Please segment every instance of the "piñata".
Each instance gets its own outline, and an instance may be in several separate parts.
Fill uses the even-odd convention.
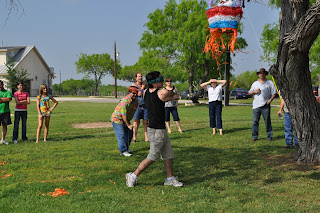
[[[203,51],[206,53],[210,51],[210,53],[217,63],[219,67],[219,59],[225,50],[229,51],[233,53],[235,48],[236,43],[236,39],[238,32],[238,25],[242,16],[243,12],[241,6],[241,0],[220,0],[217,6],[212,5],[214,0],[210,0],[208,6],[206,9],[206,13],[209,24],[210,31],[210,35],[207,37],[205,46]]]

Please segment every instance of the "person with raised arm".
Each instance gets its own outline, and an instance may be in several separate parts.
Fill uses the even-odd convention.
[[[146,77],[149,89],[145,91],[144,99],[146,106],[148,110],[148,117],[149,121],[148,128],[148,137],[150,141],[150,148],[148,156],[141,162],[135,171],[126,174],[126,185],[129,187],[133,187],[137,184],[138,176],[147,168],[161,157],[164,161],[167,178],[164,183],[164,185],[168,185],[176,187],[180,187],[183,186],[183,183],[177,180],[173,175],[173,160],[174,156],[172,147],[170,139],[166,130],[165,119],[165,111],[164,106],[166,101],[174,100],[180,97],[173,92],[163,89],[163,83],[164,79],[160,72],[156,71],[148,73]]]
[[[225,80],[221,80],[211,79],[207,82],[205,82],[200,85],[202,88],[208,91],[209,105],[209,110],[210,126],[213,130],[212,134],[215,135],[216,133],[216,128],[219,129],[219,132],[221,136],[223,134],[222,129],[222,93],[223,87],[228,82]]]

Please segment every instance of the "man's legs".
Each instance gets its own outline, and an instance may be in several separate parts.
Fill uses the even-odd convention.
[[[289,113],[286,113],[285,111],[284,116],[284,123],[285,137],[286,145],[291,147],[293,146],[292,141],[293,138],[292,125],[291,119]]]
[[[254,109],[253,110],[253,116],[252,131],[252,139],[256,139],[255,140],[258,138],[259,130],[259,122],[261,114],[260,109],[261,108],[256,108]]]
[[[131,130],[126,126],[124,126],[125,135],[125,139],[127,148],[128,150],[131,143],[131,141],[133,137],[133,130]]]
[[[273,133],[272,129],[270,113],[271,109],[270,105],[266,105],[262,107],[261,108],[261,113],[264,119],[266,128],[267,135],[267,139],[272,139]]]
[[[1,139],[2,141],[6,139],[5,138],[7,133],[7,125],[3,125],[2,131],[2,135]]]
[[[172,177],[173,175],[173,159],[166,159],[168,160],[164,160],[164,165],[166,170],[167,178]]]
[[[145,158],[139,165],[135,171],[133,173],[137,176],[147,168],[153,163],[156,161],[153,161],[147,158]]]
[[[112,123],[113,127],[116,134],[118,145],[119,151],[120,149],[120,154],[121,154],[126,151],[127,151],[128,147],[127,149],[127,143],[125,139],[126,138],[125,135],[126,134],[124,128],[126,127],[122,124],[117,124],[113,122]]]

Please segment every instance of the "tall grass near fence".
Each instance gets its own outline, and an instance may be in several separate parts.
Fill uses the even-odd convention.
[[[119,155],[115,135],[112,128],[77,129],[72,127],[73,124],[91,122],[107,122],[116,104],[61,102],[54,111],[51,119],[48,142],[35,144],[37,117],[34,101],[29,107],[28,116],[28,136],[31,142],[22,142],[18,144],[0,145],[0,162],[6,161],[5,165],[0,165],[1,176],[8,174],[13,175],[0,179],[0,212],[316,212],[320,212],[319,193],[320,175],[318,166],[296,165],[290,157],[296,150],[284,148],[283,120],[276,117],[277,108],[272,108],[272,121],[274,132],[274,142],[267,142],[263,121],[261,120],[259,140],[255,143],[250,143],[251,135],[252,109],[246,106],[232,106],[223,108],[223,123],[224,135],[210,135],[212,131],[209,127],[208,106],[187,107],[180,105],[178,109],[184,134],[180,134],[172,121],[173,132],[170,136],[175,155],[174,164],[174,172],[185,185],[181,188],[162,186],[166,177],[162,160],[156,162],[140,175],[137,186],[129,189],[125,183],[125,174],[135,169],[148,153],[149,144],[145,142],[142,133],[143,129],[139,128],[138,142],[130,146],[134,151],[133,156],[128,158]],[[56,188],[64,189],[71,194],[59,197],[52,197],[46,194]],[[8,142],[12,135],[12,124],[8,129]]]

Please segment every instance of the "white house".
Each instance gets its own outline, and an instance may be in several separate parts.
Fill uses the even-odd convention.
[[[27,82],[28,86],[27,87],[29,91],[30,96],[34,96],[38,95],[39,87],[43,84],[47,84],[50,92],[52,95],[52,79],[55,77],[54,72],[54,68],[49,67],[38,51],[35,46],[17,46],[13,47],[0,47],[0,80],[4,81],[6,86],[7,81],[4,77],[7,73],[7,68],[5,64],[9,63],[10,57],[14,62],[14,69],[23,69],[27,70],[29,82]]]

